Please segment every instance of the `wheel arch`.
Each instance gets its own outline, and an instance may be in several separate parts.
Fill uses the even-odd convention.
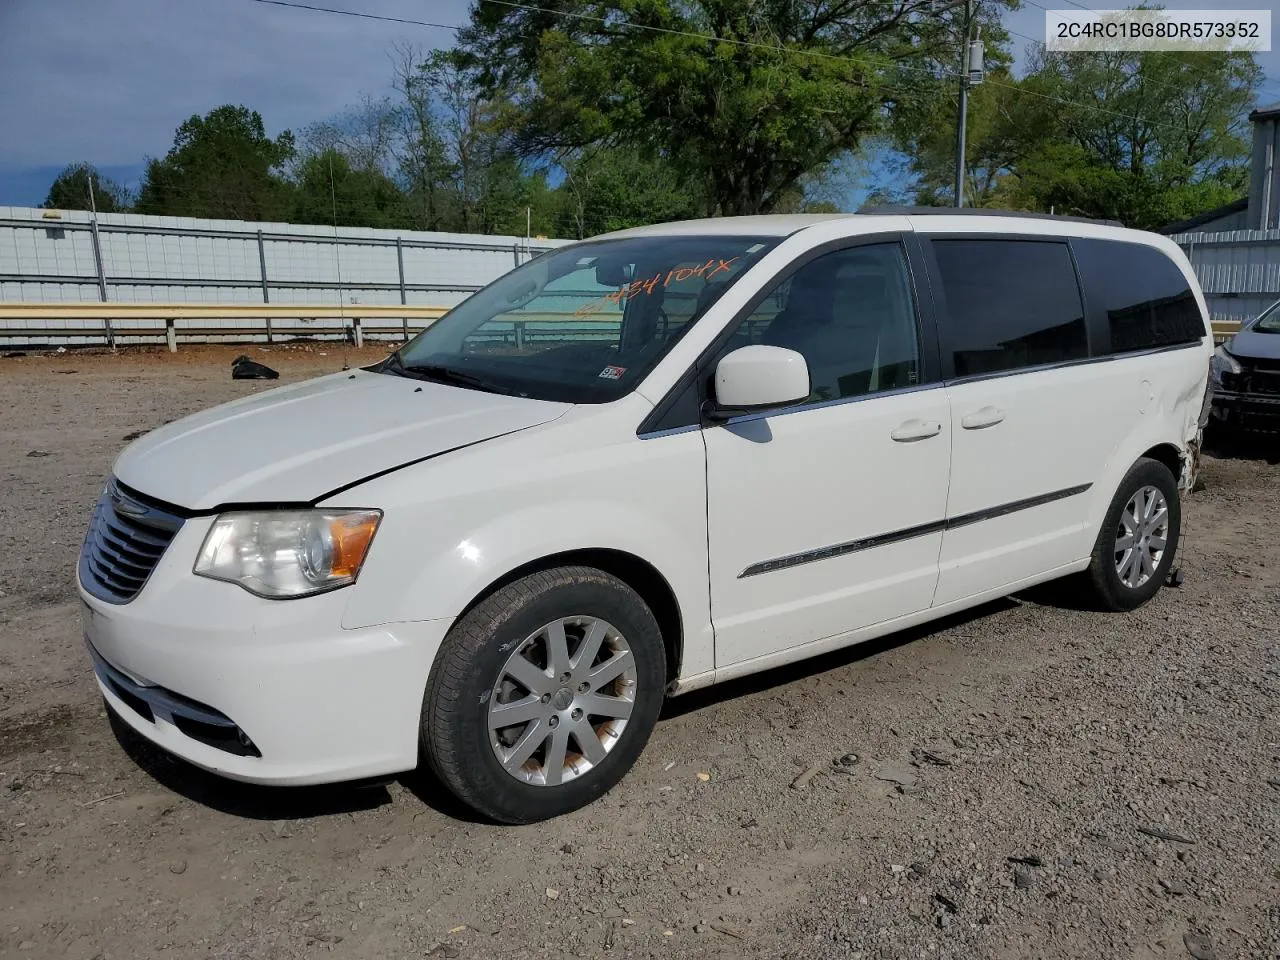
[[[1193,454],[1173,440],[1169,431],[1156,429],[1157,424],[1143,424],[1144,429],[1129,438],[1111,453],[1104,468],[1094,480],[1091,503],[1087,513],[1088,518],[1084,529],[1089,537],[1088,545],[1081,550],[1081,556],[1093,549],[1095,537],[1124,478],[1135,465],[1144,459],[1154,460],[1169,469],[1180,496],[1184,492],[1183,479]]]
[[[627,551],[610,548],[582,548],[553,553],[517,566],[489,583],[473,597],[461,611],[455,621],[459,620],[496,591],[526,576],[563,566],[589,566],[614,576],[635,591],[652,611],[662,634],[666,655],[667,684],[679,677],[684,653],[684,633],[683,620],[676,595],[666,577],[649,562]]]
[[[1175,482],[1179,482],[1182,475],[1184,459],[1184,454],[1177,446],[1171,443],[1165,442],[1152,447],[1141,454],[1141,458],[1148,458],[1161,463],[1167,467],[1173,475]]]

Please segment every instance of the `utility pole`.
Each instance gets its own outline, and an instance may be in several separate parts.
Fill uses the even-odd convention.
[[[984,77],[984,45],[980,39],[971,40],[972,0],[962,0],[963,4],[959,101],[959,108],[957,124],[957,136],[954,205],[958,208],[964,207],[964,184],[966,165],[966,131],[968,92],[970,86],[980,84]]]
[[[962,28],[960,45],[961,53],[961,68],[959,82],[959,109],[957,123],[957,138],[955,172],[954,206],[961,209],[964,205],[964,190],[968,88],[967,66],[968,62],[968,42],[970,26],[970,0],[963,0]]]

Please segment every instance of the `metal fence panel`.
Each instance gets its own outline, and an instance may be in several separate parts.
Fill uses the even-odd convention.
[[[100,214],[95,221],[87,211],[54,211],[0,206],[0,304],[83,303],[101,301],[120,303],[269,304],[285,306],[398,305],[448,307],[538,253],[569,241],[495,236],[232,221],[125,214]],[[102,321],[81,319],[33,319],[23,327],[102,332]],[[341,332],[342,320],[316,320],[316,334]],[[40,343],[31,337],[6,337],[0,328],[0,343]],[[207,327],[244,326],[244,320],[209,320]]]
[[[1280,229],[1264,230],[1234,230],[1209,233],[1200,232],[1177,235],[1173,238],[1188,255],[1205,295],[1213,319],[1217,321],[1242,322],[1253,318],[1280,297]]]

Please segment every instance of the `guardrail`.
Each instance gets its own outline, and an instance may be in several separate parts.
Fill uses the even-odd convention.
[[[276,338],[340,336],[361,346],[366,335],[410,336],[444,314],[448,308],[436,306],[382,305],[288,305],[189,303],[44,303],[0,303],[0,339],[16,338],[87,339],[102,338],[107,346],[114,347],[119,339],[164,337],[171,352],[176,352],[179,336],[246,338],[265,336],[269,344]],[[101,327],[63,327],[21,326],[39,320],[101,321]],[[340,326],[303,326],[304,321],[340,320]],[[258,321],[208,326],[209,320]],[[376,321],[399,320],[396,325]]]
[[[269,344],[276,338],[317,337],[341,337],[361,347],[365,336],[395,336],[406,340],[448,311],[446,307],[398,305],[290,305],[190,303],[0,303],[0,339],[102,339],[107,347],[115,347],[119,339],[164,337],[170,351],[177,351],[178,337],[251,338],[265,336]],[[621,318],[591,322],[570,313],[538,313],[521,320],[512,315],[509,328],[495,328],[482,338],[512,342],[519,348],[527,341],[604,336]],[[37,327],[20,324],[41,321],[100,321],[101,327]],[[1214,341],[1220,343],[1239,329],[1239,321],[1213,321]],[[259,321],[232,325],[200,326],[198,321]],[[303,326],[316,320],[341,321],[339,326]],[[576,318],[578,325],[571,328],[565,321]],[[387,320],[399,320],[397,324],[378,323]]]
[[[1241,324],[1239,320],[1216,320],[1212,322],[1212,327],[1215,343],[1219,344],[1223,342],[1235,333],[1239,331]]]

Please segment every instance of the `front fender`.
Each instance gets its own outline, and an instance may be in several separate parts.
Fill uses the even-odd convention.
[[[709,606],[705,497],[705,461],[701,437],[695,433],[641,441],[633,435],[612,444],[562,443],[557,428],[539,436],[517,436],[489,442],[348,491],[343,498],[383,508],[384,518],[343,615],[343,627],[354,629],[388,623],[456,618],[493,583],[519,568],[557,554],[588,549],[608,549],[632,555],[652,566],[669,583],[680,609],[683,638],[682,676],[714,668]]]

